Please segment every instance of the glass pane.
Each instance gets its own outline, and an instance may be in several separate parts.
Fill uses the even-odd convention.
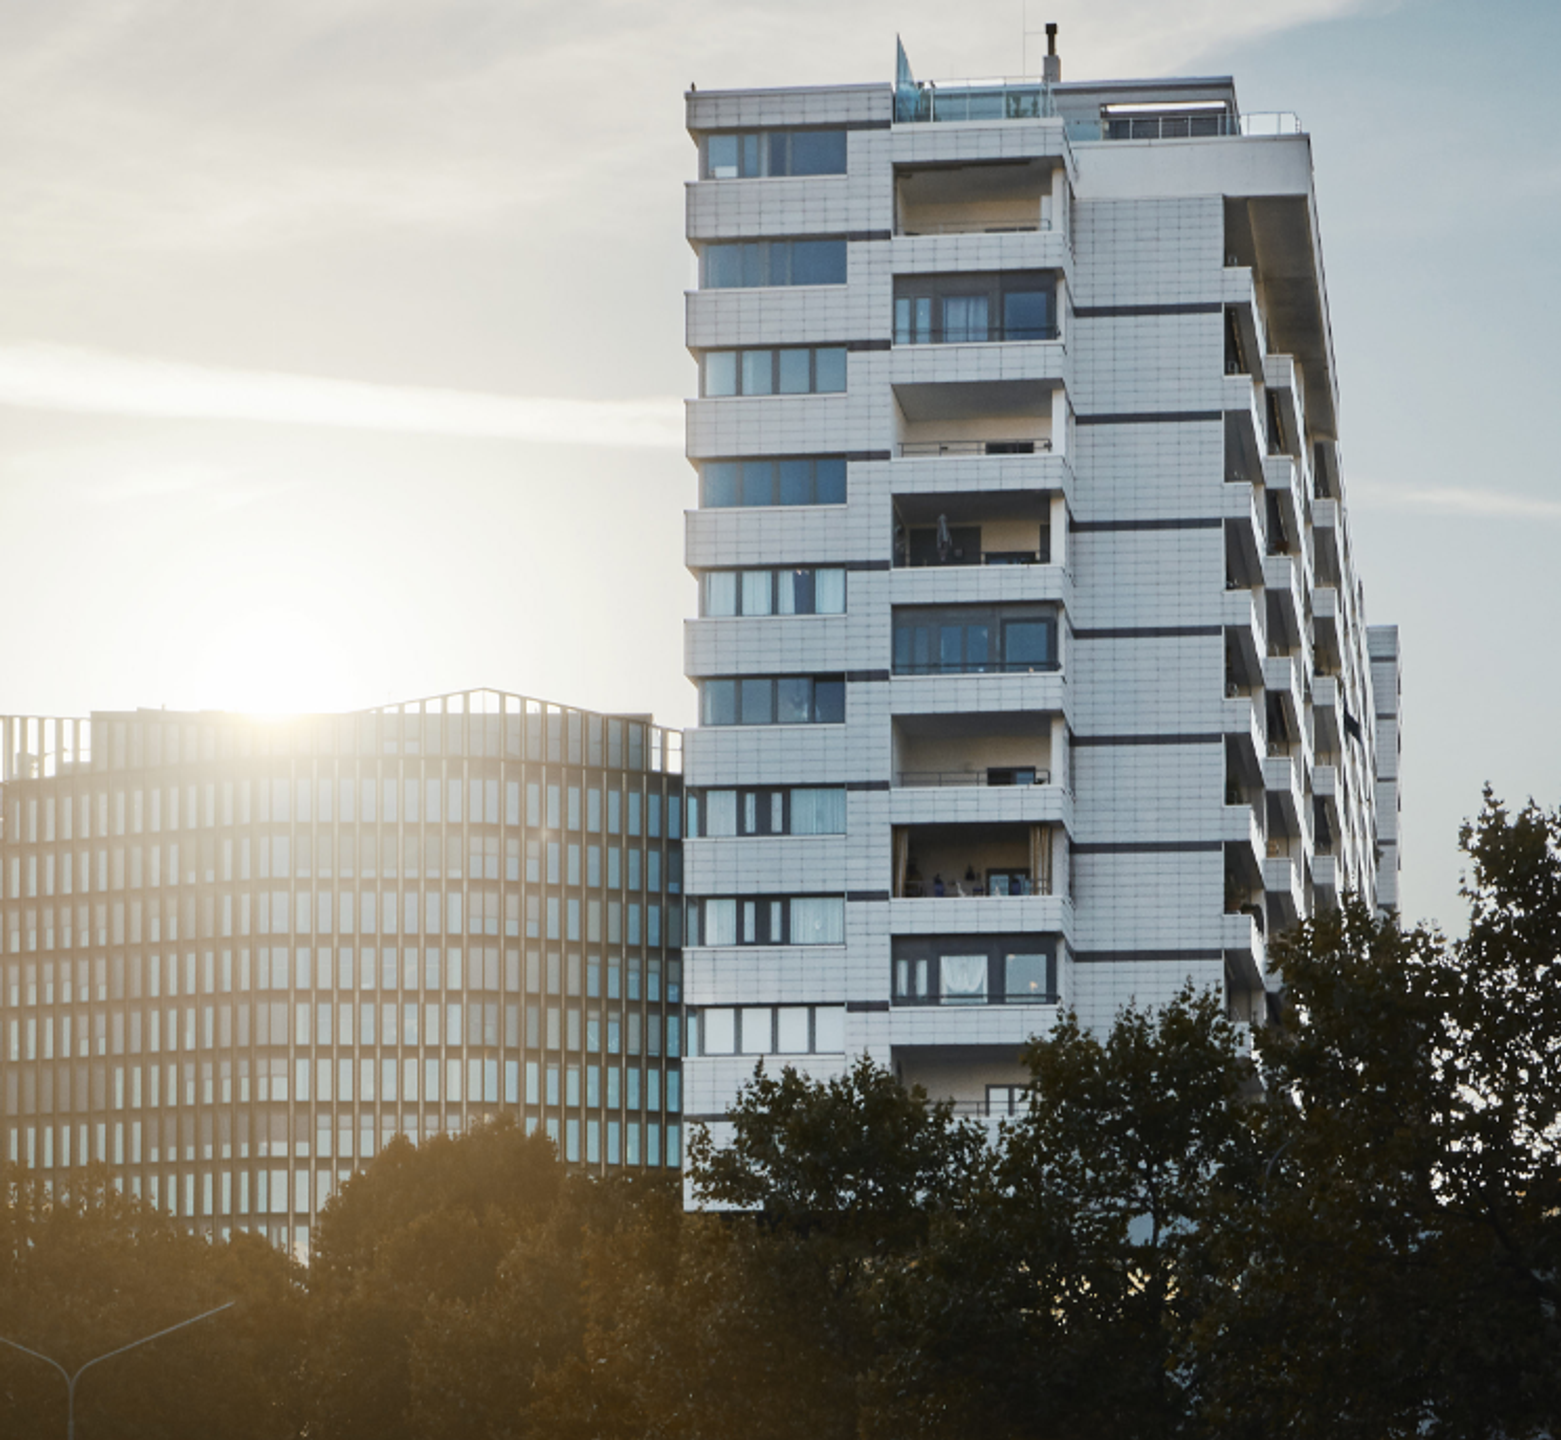
[[[987,957],[983,955],[967,956],[940,956],[940,996],[945,1003],[985,1003],[987,990]]]
[[[705,795],[705,835],[715,837],[736,835],[736,807],[737,791],[729,789],[707,791]]]
[[[742,572],[742,604],[741,613],[746,616],[768,615],[772,613],[772,572],[768,570],[748,570]]]
[[[836,897],[794,897],[790,903],[791,944],[796,945],[831,945],[844,943],[843,914],[843,899]]]
[[[737,902],[734,898],[721,899],[708,899],[703,902],[705,928],[704,941],[705,945],[731,945],[736,943]]]
[[[761,162],[761,136],[754,133],[741,135],[740,175],[745,178],[761,176],[764,172]]]
[[[839,393],[846,391],[846,351],[844,347],[821,347],[815,351],[815,390],[819,393]]]
[[[731,396],[737,394],[737,351],[712,351],[705,354],[704,361],[704,395],[708,397]]]
[[[770,247],[767,242],[747,242],[738,247],[741,253],[741,278],[739,283],[745,287],[758,287],[772,283],[768,271],[768,254]]]
[[[777,722],[784,724],[808,723],[810,719],[810,693],[813,687],[810,677],[781,677],[776,681],[777,703]]]
[[[769,1006],[761,1007],[743,1007],[739,1012],[741,1028],[740,1049],[743,1054],[767,1054],[771,1048],[771,1011]]]
[[[784,460],[779,463],[780,485],[779,503],[783,505],[803,505],[813,503],[813,480],[814,462],[807,460]]]
[[[705,615],[710,616],[732,616],[737,614],[736,601],[737,594],[736,571],[715,571],[705,574]]]
[[[780,350],[780,381],[779,392],[785,394],[800,394],[809,392],[809,352],[805,347]]]
[[[718,179],[736,178],[738,174],[738,137],[734,135],[713,135],[707,139],[707,174],[709,178]]]
[[[713,244],[705,248],[705,274],[704,283],[706,288],[729,288],[744,285],[742,246],[729,244]]]
[[[737,723],[736,704],[736,682],[732,680],[717,679],[704,681],[702,685],[702,696],[703,706],[702,723],[708,725],[729,725]]]
[[[912,302],[909,297],[897,297],[895,302],[894,343],[902,345],[912,343],[911,320],[911,310]]]
[[[1006,294],[1003,298],[1004,314],[1004,338],[1008,340],[1049,339],[1051,335],[1049,293],[1042,291],[1027,291]]]
[[[775,504],[775,465],[773,461],[762,460],[744,462],[742,468],[742,506],[769,506]]]
[[[817,1007],[814,1016],[814,1050],[819,1053],[842,1053],[844,1049],[844,1007]]]
[[[791,833],[795,835],[840,834],[845,833],[845,790],[839,787],[823,788],[796,788],[791,795],[792,817]]]
[[[970,624],[965,627],[966,635],[966,651],[965,664],[968,671],[980,673],[991,668],[990,641],[990,626],[984,622]]]
[[[844,569],[830,568],[814,570],[814,614],[845,614],[846,577]]]
[[[796,285],[832,285],[845,284],[847,277],[847,247],[844,239],[792,241],[790,283]]]
[[[783,1054],[806,1054],[809,1048],[808,1023],[808,1009],[804,1006],[787,1006],[777,1009],[777,1022],[776,1052]]]
[[[845,719],[845,680],[819,680],[814,682],[814,707],[813,720],[817,723],[843,723]]]
[[[790,174],[795,175],[846,174],[846,133],[842,131],[802,131],[791,134]]]
[[[766,173],[771,176],[784,176],[790,173],[788,154],[790,135],[784,131],[775,131],[767,135],[768,164]]]
[[[956,623],[938,626],[939,645],[938,664],[939,670],[944,673],[958,673],[963,667],[962,645],[964,632],[964,627]]]
[[[740,692],[740,723],[746,725],[773,723],[773,694],[774,682],[767,678],[739,680]]]
[[[842,458],[821,458],[815,462],[816,489],[814,499],[817,504],[844,504],[846,500],[846,461]],[[840,388],[844,389],[844,359],[841,351],[841,377]]]
[[[706,462],[702,468],[703,497],[702,504],[708,508],[724,508],[736,506],[739,502],[739,467],[737,462]]]
[[[773,351],[766,349],[742,350],[742,394],[747,395],[767,395],[773,393]]]
[[[705,1055],[732,1054],[734,1049],[734,1012],[730,1009],[718,1008],[705,1010],[702,1017],[704,1034],[702,1050]]]
[[[1005,993],[1007,998],[1017,1000],[1044,1001],[1049,999],[1047,982],[1048,956],[1044,954],[1009,954],[1005,961]]]
[[[1053,623],[1050,619],[1040,619],[1007,621],[1003,626],[1004,668],[1008,670],[1030,670],[1051,668],[1053,663],[1053,649],[1052,645]]]
[[[988,301],[985,295],[948,297],[944,301],[945,342],[982,342],[988,340]]]

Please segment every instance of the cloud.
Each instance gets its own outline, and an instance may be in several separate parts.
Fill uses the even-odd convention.
[[[683,403],[674,397],[603,401],[519,396],[373,383],[322,377],[214,367],[46,344],[0,345],[0,404],[36,409],[130,416],[241,421],[609,447],[682,448]]]
[[[1364,482],[1356,480],[1349,485],[1355,508],[1407,511],[1446,516],[1491,519],[1532,519],[1561,521],[1561,500],[1496,491],[1461,487],[1417,486],[1383,482]]]

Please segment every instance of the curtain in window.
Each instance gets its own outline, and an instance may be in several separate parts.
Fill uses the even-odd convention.
[[[790,901],[791,943],[795,945],[831,945],[844,943],[843,898],[838,897],[795,897]]]
[[[940,958],[941,995],[944,1001],[952,1003],[981,1003],[986,999],[987,983],[987,959],[985,955],[969,956],[944,956]]]
[[[704,903],[704,932],[703,941],[705,945],[734,945],[737,940],[736,917],[736,901],[732,899],[706,899]]]

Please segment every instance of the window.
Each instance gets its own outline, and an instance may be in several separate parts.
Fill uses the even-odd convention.
[[[845,610],[845,572],[843,568],[802,568],[706,571],[702,578],[702,614],[707,616],[844,614]]]
[[[1056,340],[1056,280],[1052,272],[969,273],[896,277],[894,304],[894,343],[898,345],[1040,340]]]
[[[837,1006],[747,1006],[739,1008],[711,1007],[695,1017],[699,1033],[698,1053],[705,1055],[838,1053],[842,1045],[844,1009]]]
[[[844,504],[846,500],[846,463],[843,457],[797,457],[722,461],[706,461],[701,467],[701,505],[706,508],[722,508],[785,505]]]
[[[713,726],[732,725],[822,723],[843,723],[845,716],[845,683],[843,677],[780,676],[706,680],[701,683],[701,724]]]
[[[712,789],[690,795],[691,833],[706,837],[773,835],[820,835],[845,833],[846,792],[843,786],[826,787],[767,787],[747,789]]]
[[[1050,607],[966,607],[896,609],[893,621],[893,668],[896,675],[976,673],[1025,673],[1058,669],[1057,616]]]
[[[715,242],[702,247],[702,286],[707,289],[782,286],[843,285],[847,279],[846,240],[839,238]]]
[[[709,898],[689,901],[689,944],[714,946],[783,945],[840,945],[844,943],[844,904],[842,896],[808,896],[792,897],[760,896],[729,898]]]
[[[844,392],[846,388],[846,351],[844,346],[822,347],[788,347],[705,351],[701,358],[701,395],[708,397],[753,396]]]
[[[772,130],[755,132],[713,134],[706,137],[704,145],[704,179],[752,178],[846,174],[846,132],[842,130]]]
[[[956,937],[898,937],[892,942],[893,998],[896,1005],[1055,1004],[1055,942],[1033,936],[966,936]]]

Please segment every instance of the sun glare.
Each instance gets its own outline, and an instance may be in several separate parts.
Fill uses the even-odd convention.
[[[201,707],[273,715],[286,715],[353,708],[363,701],[352,693],[352,675],[343,669],[340,656],[332,652],[331,630],[299,612],[275,606],[258,606],[239,611],[222,625],[221,644],[207,651],[205,663],[190,680]]]

